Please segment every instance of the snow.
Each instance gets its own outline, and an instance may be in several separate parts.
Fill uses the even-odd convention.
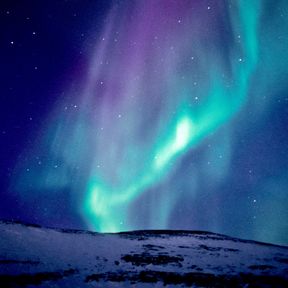
[[[52,229],[2,221],[0,225],[0,287],[113,287],[224,287],[248,287],[251,283],[259,287],[288,287],[288,247],[279,246],[257,242],[244,240],[207,232],[195,231],[141,231],[113,234],[102,234],[80,231]]]

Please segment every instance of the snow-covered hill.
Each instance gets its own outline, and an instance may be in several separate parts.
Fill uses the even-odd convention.
[[[0,288],[19,287],[59,287],[63,288],[98,287],[224,287],[288,287],[288,247],[284,247],[251,241],[242,240],[218,234],[199,231],[141,231],[113,234],[100,234],[82,231],[52,229],[16,223],[1,221],[0,226]]]

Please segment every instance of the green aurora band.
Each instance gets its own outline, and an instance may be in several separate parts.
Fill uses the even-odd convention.
[[[137,177],[133,178],[131,182],[120,186],[113,187],[98,177],[96,172],[92,174],[88,185],[86,198],[84,202],[83,212],[95,230],[103,232],[113,232],[136,229],[130,225],[126,215],[130,203],[152,186],[165,179],[179,158],[202,141],[205,137],[209,135],[238,112],[245,103],[248,94],[250,81],[257,66],[258,44],[257,33],[261,9],[260,1],[239,0],[235,6],[230,8],[230,18],[235,44],[241,34],[241,41],[237,48],[233,47],[230,58],[232,85],[227,85],[227,80],[223,78],[223,72],[218,61],[207,64],[207,74],[205,80],[210,85],[206,85],[203,100],[195,105],[191,105],[189,92],[192,85],[189,75],[186,75],[186,83],[177,84],[180,80],[171,80],[175,86],[171,90],[180,95],[174,95],[179,101],[177,110],[169,125],[165,125],[152,149],[151,157]],[[162,207],[159,212],[157,226],[167,228],[167,222],[170,211],[173,206],[173,197],[167,197],[167,204],[161,203]],[[243,58],[237,57],[238,49]],[[173,71],[178,63],[174,63],[175,67],[169,68]],[[164,11],[158,10],[159,16]],[[119,219],[126,219],[122,223]],[[207,53],[212,53],[208,49]],[[147,19],[149,24],[149,15]],[[137,152],[131,151],[132,154]]]

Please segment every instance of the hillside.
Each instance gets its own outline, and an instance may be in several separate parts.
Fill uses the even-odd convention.
[[[0,287],[6,288],[13,287],[118,287],[243,287],[288,287],[288,247],[279,246],[252,241],[243,240],[218,234],[200,231],[140,231],[112,234],[101,234],[83,231],[54,229],[3,221],[0,224]]]

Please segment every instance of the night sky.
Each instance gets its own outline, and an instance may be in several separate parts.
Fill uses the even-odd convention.
[[[154,0],[90,1],[86,0],[48,1],[7,1],[0,2],[1,39],[0,132],[1,147],[0,162],[0,218],[18,220],[47,226],[86,229],[103,232],[113,232],[144,229],[181,229],[204,230],[245,238],[288,245],[288,10],[286,0],[213,0]]]

